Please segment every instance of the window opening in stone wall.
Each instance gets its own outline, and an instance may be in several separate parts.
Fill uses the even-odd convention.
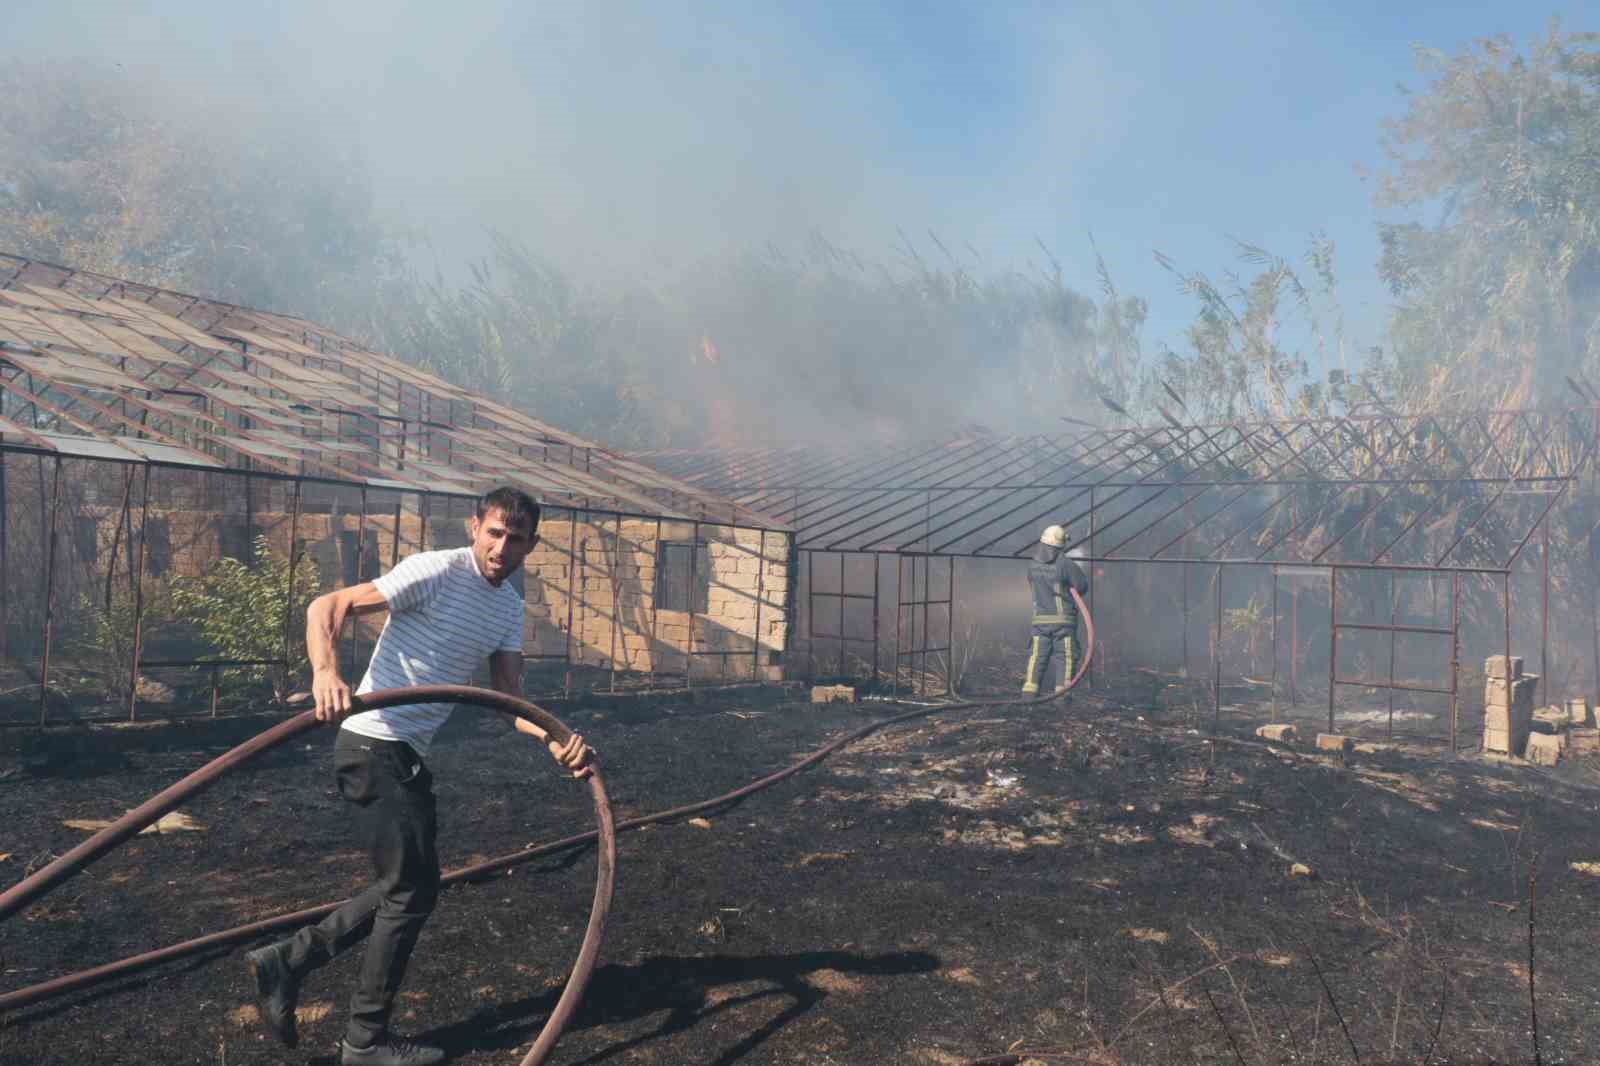
[[[707,544],[701,543],[660,541],[658,546],[654,597],[657,609],[701,613],[707,612],[710,586],[710,566]],[[693,594],[691,606],[691,582]]]
[[[382,570],[379,558],[377,530],[371,528],[360,531],[347,529],[337,531],[342,582],[347,587],[376,579]]]
[[[75,517],[74,528],[74,538],[77,557],[82,561],[92,562],[96,559],[98,546],[98,521],[94,516],[82,515]]]
[[[164,518],[150,518],[145,521],[143,529],[146,574],[158,578],[165,574],[171,564],[172,554],[169,519]]]

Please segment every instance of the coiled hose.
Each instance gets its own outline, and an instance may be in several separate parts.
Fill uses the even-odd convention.
[[[841,749],[887,727],[942,712],[997,706],[1028,706],[1050,702],[1074,688],[1086,674],[1096,649],[1094,621],[1080,593],[1070,591],[1084,619],[1086,655],[1071,679],[1058,691],[1028,698],[976,699],[922,705],[908,712],[872,722],[834,740],[795,763],[722,795],[613,824],[597,773],[590,778],[600,828],[455,869],[441,876],[441,885],[470,881],[551,854],[600,840],[602,852],[594,909],[578,962],[582,964],[592,936],[597,953],[614,867],[614,834],[714,810],[771,787],[820,762]],[[310,710],[265,732],[202,767],[0,896],[0,922],[48,891],[54,885],[130,837],[240,763],[318,724]],[[0,1011],[16,1009],[166,962],[310,924],[340,907],[342,900],[249,923],[1,994]],[[572,731],[538,706],[496,692],[468,687],[442,686],[425,689],[390,690],[357,697],[364,709],[420,701],[420,693],[437,702],[472,702],[527,718],[544,728],[556,742],[564,743]],[[560,1002],[522,1066],[536,1066],[559,1037],[590,974],[575,968]],[[602,880],[606,888],[605,908],[599,905]],[[180,794],[174,793],[197,779],[203,779]],[[571,1009],[561,1012],[570,997]]]
[[[236,747],[172,785],[0,895],[0,922],[11,916],[209,786],[227,772],[298,735],[324,724],[308,709]],[[610,805],[598,769],[587,777],[598,826],[587,837],[600,839],[595,891],[589,922],[566,987],[521,1066],[537,1066],[545,1061],[580,1002],[596,962],[612,897],[615,865],[615,828]],[[461,703],[487,708],[530,721],[544,730],[555,744],[566,744],[573,732],[552,714],[529,702],[500,692],[466,686],[439,685],[389,689],[352,697],[352,712],[415,703]],[[8,993],[1,1007],[34,1002],[169,958],[175,958],[233,939],[225,932]],[[313,909],[317,915],[329,913],[336,905]],[[253,923],[258,932],[271,923]]]

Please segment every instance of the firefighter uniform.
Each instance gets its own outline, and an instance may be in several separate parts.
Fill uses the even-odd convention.
[[[1081,660],[1081,648],[1077,632],[1079,611],[1068,589],[1076,589],[1081,595],[1088,590],[1088,579],[1084,570],[1061,546],[1042,541],[1036,547],[1028,572],[1033,604],[1031,648],[1022,690],[1026,694],[1038,694],[1050,673],[1051,660],[1059,646],[1063,660],[1062,686],[1071,680]]]

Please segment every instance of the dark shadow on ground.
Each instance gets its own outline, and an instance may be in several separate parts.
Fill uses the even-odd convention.
[[[922,974],[939,969],[939,957],[925,952],[899,952],[868,956],[842,951],[817,951],[773,956],[657,956],[633,965],[608,965],[596,971],[572,1026],[574,1030],[625,1022],[667,1012],[655,1030],[610,1046],[579,1061],[588,1065],[608,1061],[646,1043],[690,1030],[717,1014],[762,999],[779,997],[786,1001],[782,1011],[710,1061],[720,1065],[736,1062],[784,1027],[824,1000],[829,993],[804,978],[820,971],[879,976]],[[453,1058],[472,1052],[504,1051],[533,1041],[560,997],[560,986],[545,992],[474,1013],[458,1023],[423,1034],[421,1038],[444,1047]],[[769,988],[714,1000],[712,989],[761,981]]]

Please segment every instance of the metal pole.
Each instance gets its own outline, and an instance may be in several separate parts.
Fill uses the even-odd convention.
[[[614,693],[616,680],[617,645],[621,620],[621,591],[616,570],[620,561],[620,549],[622,538],[622,520],[619,512],[615,516],[615,532],[611,555],[610,583],[613,603],[611,607],[610,662],[610,691]]]
[[[367,508],[367,489],[363,486],[359,493],[360,509],[357,532],[356,569],[354,584],[359,584],[363,581],[365,537],[364,539]],[[350,668],[352,673],[356,672],[358,662],[359,640],[358,632],[360,624],[354,613],[350,612],[348,618],[350,625],[350,633],[347,647],[350,658]]]
[[[1449,728],[1452,757],[1456,756],[1458,749],[1459,690],[1459,656],[1460,652],[1459,621],[1460,573],[1455,571],[1452,575],[1451,610],[1451,650],[1450,719]]]
[[[45,611],[42,654],[40,672],[40,724],[44,725],[47,705],[48,678],[53,619],[55,558],[57,551],[60,492],[61,458],[57,455],[54,462],[50,511],[45,582]]]
[[[762,601],[764,597],[765,545],[766,530],[760,531],[760,538],[757,561],[758,570],[756,603],[754,617],[754,636],[752,654],[752,682],[761,679],[760,659],[761,645],[761,615]]]
[[[931,557],[923,555],[923,584],[922,663],[919,675],[919,684],[924,687],[918,691],[925,691],[926,685],[928,650],[930,637],[931,577]]]
[[[130,500],[132,486],[135,474],[131,465],[126,468],[124,476],[124,489],[118,509],[118,517],[109,554],[109,560],[106,576],[103,602],[105,611],[109,613],[112,607],[117,560],[117,556],[121,546],[124,530],[128,530],[128,537],[130,561],[130,589],[132,581],[132,534],[130,527]]]
[[[1278,567],[1274,564],[1272,571],[1272,663],[1271,691],[1274,718],[1278,711],[1279,640],[1278,634],[1279,626],[1279,578]]]
[[[880,651],[879,647],[880,635],[880,558],[875,554],[870,557],[873,569],[872,631],[873,651],[872,685],[876,686],[880,680]]]
[[[1215,625],[1212,644],[1213,697],[1214,707],[1214,727],[1220,724],[1220,661],[1222,638],[1222,585],[1223,567],[1219,565],[1216,569],[1215,580]]]
[[[845,610],[846,601],[845,597],[846,587],[846,553],[841,551],[838,556],[840,566],[839,589],[838,648],[838,674],[843,677],[846,673]]]
[[[587,547],[588,539],[586,535],[578,548],[577,574],[578,588],[584,591],[584,598],[579,601],[584,608],[579,614],[578,621],[578,627],[586,629],[587,625],[588,604],[586,596],[587,566]],[[583,665],[585,658],[585,649],[581,639],[578,644],[579,665]]]
[[[1503,575],[1502,594],[1504,637],[1504,653],[1506,658],[1508,678],[1510,674],[1509,666],[1511,653],[1510,616],[1510,574],[1508,569]]]
[[[577,513],[575,508],[570,511],[569,557],[567,598],[568,602],[566,634],[566,658],[567,666],[564,679],[564,691],[569,694],[571,689],[574,642],[574,607],[578,593],[577,576],[578,551],[577,528]]]
[[[662,521],[658,516],[655,521],[655,536],[653,548],[655,562],[652,571],[653,576],[650,615],[650,646],[648,682],[652,688],[655,683],[656,668],[659,649],[657,638],[658,631],[657,627],[660,592],[662,585],[662,568],[664,561],[661,549],[661,537]]]
[[[947,688],[946,695],[954,695],[955,663],[955,648],[953,639],[955,603],[955,557],[951,556],[947,558],[949,568],[947,616]]]
[[[394,514],[394,528],[390,567],[392,569],[398,565],[401,540],[402,506],[403,497],[397,497]]]
[[[692,536],[690,550],[690,569],[688,631],[685,659],[685,688],[692,688],[692,672],[695,642],[695,594],[698,582],[698,549],[700,542],[700,523],[696,520],[692,525]],[[586,467],[590,452],[586,450]]]
[[[1092,617],[1095,610],[1095,590],[1098,583],[1093,560],[1095,556],[1095,541],[1097,525],[1096,500],[1096,487],[1091,485],[1089,491],[1089,558],[1087,575],[1090,579],[1087,600],[1087,606]],[[1096,657],[1090,649],[1090,665],[1088,681],[1090,689],[1097,687],[1097,675]]]
[[[1330,652],[1328,698],[1328,733],[1334,733],[1336,684],[1338,636],[1337,605],[1338,571],[1336,567],[1329,570],[1330,620]]]
[[[814,551],[807,551],[807,628],[808,676],[813,683],[816,679],[815,624],[815,600]]]
[[[1289,655],[1290,683],[1289,692],[1291,706],[1298,706],[1297,663],[1298,644],[1297,633],[1298,586],[1291,586],[1290,634],[1290,642],[1291,646]]]
[[[895,648],[894,673],[891,692],[897,695],[900,676],[899,671],[901,652],[902,610],[904,595],[904,556],[897,554],[897,584],[896,589]]]
[[[1189,625],[1190,621],[1189,588],[1190,566],[1185,563],[1180,567],[1181,581],[1181,588],[1180,592],[1182,621],[1181,630],[1181,649],[1182,659],[1180,676],[1187,680],[1190,675]],[[1181,537],[1181,551],[1184,557],[1189,557],[1189,535],[1188,508],[1185,504],[1184,515],[1185,529]]]
[[[285,677],[284,687],[288,688],[288,678],[292,675],[295,664],[290,661],[291,640],[290,636],[293,614],[295,579],[299,558],[298,525],[302,501],[302,480],[296,479],[293,484],[288,550],[289,565],[286,581],[283,622],[283,650]]]
[[[1390,629],[1390,656],[1388,702],[1388,735],[1391,740],[1393,736],[1393,726],[1396,661],[1397,629]],[[1398,594],[1397,590],[1398,572],[1390,571],[1391,593],[1391,627],[1398,624],[1397,610],[1398,604]]]
[[[1549,645],[1549,594],[1550,590],[1549,567],[1549,557],[1550,553],[1548,519],[1548,512],[1541,523],[1541,676],[1540,685],[1542,701],[1550,701]]]
[[[1182,586],[1182,675],[1186,680],[1189,676],[1190,654],[1189,644],[1190,614],[1189,596],[1190,565],[1186,562],[1181,564]]]
[[[142,647],[142,612],[143,608],[142,585],[147,555],[147,539],[146,534],[148,518],[150,466],[147,462],[144,467],[139,535],[139,546],[133,567],[134,589],[134,612],[131,642],[129,689],[129,721],[135,721],[139,670]],[[132,543],[132,531],[130,530],[130,547]]]
[[[255,558],[254,546],[255,534],[255,509],[253,485],[255,480],[248,473],[244,473],[245,484],[244,488],[246,519],[246,544],[244,552],[244,559],[249,562],[254,562]]]

